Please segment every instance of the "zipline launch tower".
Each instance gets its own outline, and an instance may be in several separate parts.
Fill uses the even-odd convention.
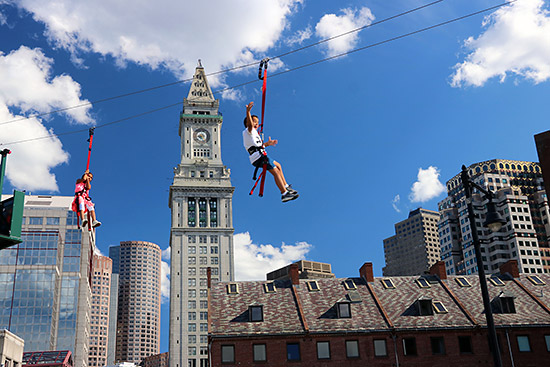
[[[171,209],[171,233],[170,237],[171,257],[169,359],[169,367],[208,367],[208,308],[207,267],[211,268],[212,281],[229,281],[234,279],[232,204],[233,188],[230,179],[230,170],[224,166],[221,157],[221,128],[223,119],[218,110],[220,101],[215,99],[208,84],[204,70],[200,63],[196,69],[188,96],[184,101],[179,126],[179,133],[181,140],[181,161],[174,170],[174,179],[170,189],[169,205]]]

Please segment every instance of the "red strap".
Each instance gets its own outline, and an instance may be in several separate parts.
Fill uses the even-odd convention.
[[[89,140],[88,138],[89,143],[89,147],[87,163],[86,170],[88,171],[89,169],[90,161],[92,146],[94,131],[95,128],[90,128],[89,131]]]
[[[264,118],[265,104],[267,85],[267,69],[264,69],[263,79],[262,94],[262,100],[261,119],[260,129],[259,133],[261,134],[263,132]]]
[[[267,165],[265,164],[264,163],[262,172],[260,176],[261,176],[261,180],[259,194],[260,197],[263,197],[264,188],[266,173],[267,169]]]

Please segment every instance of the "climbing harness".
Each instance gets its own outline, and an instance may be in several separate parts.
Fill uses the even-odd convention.
[[[248,149],[249,154],[252,154],[257,151],[260,152],[262,161],[255,168],[253,176],[253,180],[255,180],[255,183],[250,192],[249,195],[252,195],[259,181],[260,182],[259,195],[261,197],[263,197],[265,178],[267,170],[267,161],[268,163],[267,155],[263,146],[259,147],[253,146]],[[258,75],[259,79],[263,81],[262,90],[262,97],[261,120],[259,126],[259,133],[262,137],[263,141],[263,130],[265,111],[265,103],[267,84],[267,71],[269,58],[265,58],[260,62]],[[261,164],[262,170],[258,178],[257,173],[260,167]]]

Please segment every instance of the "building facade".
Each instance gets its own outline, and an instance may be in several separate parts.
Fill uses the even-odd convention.
[[[0,314],[0,328],[6,328],[25,340],[25,351],[68,350],[72,352],[75,367],[88,367],[91,291],[90,281],[92,260],[95,244],[95,231],[78,228],[76,215],[71,210],[72,197],[38,195],[37,196],[26,195],[21,244],[0,251],[0,304],[4,305]]]
[[[107,356],[109,341],[109,336],[108,332],[110,315],[110,297],[112,269],[112,260],[107,257],[95,254],[93,257],[92,276],[92,300],[91,307],[89,361],[89,367],[102,367],[107,365]]]
[[[439,235],[437,226],[439,221],[439,212],[419,208],[410,212],[407,219],[395,224],[395,235],[384,240],[384,247],[385,261],[386,265],[383,269],[384,276],[414,275],[418,275],[422,274],[441,258],[440,252]]]
[[[161,250],[159,246],[153,243],[142,241],[124,241],[118,246],[111,247],[109,253],[118,260],[114,270],[119,270],[119,282],[116,345],[115,362],[128,362],[138,364],[145,358],[160,353],[160,315],[161,293]]]
[[[174,179],[170,189],[169,205],[171,209],[171,234],[170,238],[171,256],[169,357],[171,367],[208,367],[207,319],[208,315],[207,290],[207,267],[211,268],[213,280],[232,280],[234,276],[233,259],[232,197],[234,189],[231,185],[229,169],[223,165],[221,154],[221,137],[222,117],[218,110],[220,101],[215,99],[208,84],[203,67],[199,65],[196,69],[188,96],[184,101],[179,127],[179,133],[181,140],[181,161],[174,170]]]
[[[541,170],[538,163],[495,159],[474,164],[467,168],[473,182],[495,193],[494,201],[497,210],[507,222],[498,233],[493,233],[482,225],[485,219],[487,199],[474,191],[472,201],[474,212],[479,219],[474,227],[470,225],[464,191],[459,173],[447,182],[448,197],[439,203],[441,217],[439,228],[441,255],[449,274],[477,274],[477,266],[472,237],[472,229],[477,229],[485,268],[488,273],[498,272],[500,265],[511,259],[517,260],[521,272],[536,274],[550,272],[549,223],[549,208]]]
[[[146,358],[141,362],[140,366],[143,367],[168,367],[168,352],[167,352],[155,355]]]
[[[447,276],[443,262],[437,262],[425,275],[374,278],[371,263],[362,265],[358,277],[308,280],[299,278],[297,269],[291,272],[291,280],[279,281],[213,282],[210,292],[210,348],[212,366],[344,366],[425,366],[444,367],[450,364],[464,366],[491,366],[493,361],[489,345],[478,276]],[[514,260],[501,267],[501,273],[493,275],[487,282],[504,366],[546,366],[550,353],[550,298],[547,289],[550,285],[550,274],[520,275]]]
[[[298,266],[299,277],[302,279],[335,278],[335,275],[331,271],[331,264],[311,261],[305,260],[301,260],[294,263]],[[293,264],[289,264],[289,265],[266,274],[266,280],[281,280],[290,279],[290,269]]]
[[[22,367],[24,344],[24,340],[12,333],[5,329],[0,330],[0,366],[7,367]]]

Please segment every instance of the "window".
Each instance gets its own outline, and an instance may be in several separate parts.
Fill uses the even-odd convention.
[[[188,326],[188,331],[191,332],[196,332],[196,324],[194,323],[189,323]]]
[[[317,355],[318,359],[330,359],[330,345],[328,341],[320,341],[322,342],[317,342]]]
[[[235,361],[235,354],[234,345],[222,345],[221,348],[222,359],[222,363],[234,363]]]
[[[445,350],[444,339],[443,337],[432,337],[430,338],[431,344],[432,354],[436,355],[440,355],[445,354]]]
[[[515,309],[514,300],[514,296],[501,295],[499,297],[498,295],[496,302],[494,302],[496,310],[494,311],[497,313],[516,313]]]
[[[60,223],[60,218],[58,217],[47,217],[46,220],[46,225],[59,225]]]
[[[341,302],[337,303],[337,312],[338,318],[351,318],[351,312],[350,303],[348,302]]]
[[[496,286],[504,286],[505,284],[500,278],[496,277],[495,277],[488,278],[492,284]]]
[[[396,287],[391,279],[382,279],[381,281],[384,287],[384,288],[389,289],[393,289]]]
[[[238,286],[238,284],[228,284],[227,286],[227,290],[228,294],[235,294],[239,293]]]
[[[461,354],[469,354],[473,353],[473,350],[470,336],[458,336],[459,350]]]
[[[318,284],[317,281],[313,280],[314,281],[307,281],[307,283],[306,283],[308,287],[309,291],[319,291],[320,289]]]
[[[440,314],[443,313],[448,313],[447,309],[445,307],[442,303],[443,302],[437,301],[433,301],[432,305],[436,313]]]
[[[29,225],[42,225],[43,223],[43,218],[41,217],[29,217]]]
[[[287,343],[287,360],[290,361],[300,361],[300,348],[299,343]]]
[[[416,282],[420,288],[429,288],[431,287],[428,281],[424,278],[420,278],[416,280]]]
[[[358,289],[357,288],[357,287],[353,280],[352,279],[348,279],[344,281],[345,288],[348,290]]]
[[[347,358],[359,358],[359,345],[357,340],[349,340],[345,342],[346,348],[346,354]]]
[[[378,357],[387,356],[387,350],[386,343],[386,339],[375,339],[374,342],[374,355]]]
[[[459,285],[461,287],[471,287],[471,285],[468,280],[464,277],[458,277],[454,279]]]
[[[538,285],[541,286],[546,284],[545,282],[540,279],[541,278],[536,275],[532,275],[527,277],[534,285]]]
[[[529,337],[527,336],[517,336],[517,338],[518,348],[520,352],[530,352],[531,350],[529,339]]]
[[[267,361],[266,348],[266,344],[254,344],[253,347],[253,358],[254,362],[262,362]]]
[[[276,292],[276,289],[274,281],[269,283],[265,283],[264,285],[264,289],[266,293],[272,293]]]
[[[545,340],[546,346],[548,352],[550,352],[550,335],[546,335],[544,336]]]
[[[259,305],[255,306],[249,306],[249,321],[254,322],[259,322],[263,321],[263,306]]]
[[[414,337],[410,338],[403,338],[403,347],[404,355],[409,356],[416,356],[417,354],[416,341]]]

